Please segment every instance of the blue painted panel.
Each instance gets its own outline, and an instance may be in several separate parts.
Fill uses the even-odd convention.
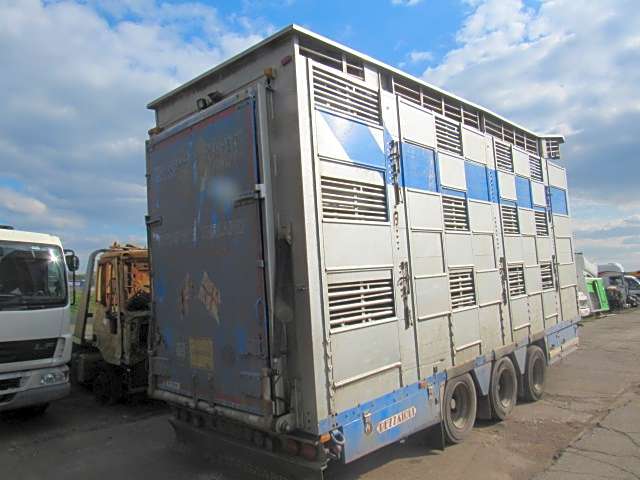
[[[507,205],[515,207],[517,206],[517,202],[505,199],[500,199],[500,204]]]
[[[462,198],[466,198],[467,194],[464,192],[443,187],[442,186],[441,192],[442,190],[442,194],[446,195],[459,197]]]
[[[436,169],[435,154],[433,150],[428,149],[411,144],[403,142],[402,147],[403,182],[405,187],[419,189],[427,191],[438,192],[438,179],[436,173]]]
[[[551,203],[550,207],[553,214],[559,214],[568,215],[568,207],[567,202],[566,191],[562,189],[555,187],[551,186],[547,188],[549,189]]]
[[[526,208],[532,208],[533,203],[532,200],[532,193],[530,181],[527,179],[516,175],[516,190],[517,200],[518,206]]]
[[[358,122],[341,117],[322,111],[320,113],[326,122],[334,136],[343,148],[351,161],[384,169],[385,167],[385,155],[383,150],[374,137],[372,132],[373,128]]]
[[[439,407],[436,403],[429,403],[429,397],[426,389],[415,388],[408,396],[394,403],[370,412],[371,428],[367,431],[363,416],[358,417],[348,424],[344,425],[343,432],[345,438],[344,451],[344,462],[348,463],[384,446],[398,441],[416,432],[438,423],[440,418]],[[439,387],[434,391],[439,393]]]
[[[465,161],[465,170],[467,189],[467,193],[469,198],[478,200],[489,201],[490,197],[486,166],[473,163],[474,162]]]
[[[533,205],[535,206],[533,208],[535,211],[546,212],[546,208],[545,207],[541,207]]]

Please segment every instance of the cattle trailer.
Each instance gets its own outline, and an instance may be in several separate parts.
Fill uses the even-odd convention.
[[[147,141],[148,227],[152,281],[149,395],[172,405],[176,430],[212,445],[209,449],[237,467],[259,458],[266,473],[277,467],[283,478],[321,478],[329,461],[347,463],[426,428],[438,425],[448,443],[462,442],[478,417],[504,419],[520,397],[535,401],[542,393],[546,367],[578,347],[576,279],[565,170],[557,164],[562,136],[539,135],[492,112],[294,24],[149,104],[157,119]]]

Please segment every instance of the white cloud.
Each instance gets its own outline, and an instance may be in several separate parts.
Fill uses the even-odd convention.
[[[0,79],[0,219],[21,228],[60,234],[70,247],[82,251],[96,244],[92,239],[144,239],[144,214],[146,210],[144,142],[147,130],[153,125],[153,114],[144,107],[151,100],[242,50],[272,32],[274,28],[258,19],[239,14],[224,18],[216,9],[199,2],[168,4],[159,0],[99,0],[72,1],[0,0],[0,64],[5,66]]]
[[[417,5],[423,1],[424,0],[391,0],[392,5],[409,6],[409,7]]]
[[[433,55],[431,52],[427,51],[411,51],[408,55],[410,62],[415,63],[419,63],[429,61],[433,59]]]
[[[574,213],[578,220],[601,221],[612,219],[622,221],[629,213],[623,206],[638,205],[637,180],[640,176],[638,125],[640,121],[640,34],[640,13],[634,0],[603,0],[588,2],[565,0],[543,0],[534,7],[527,7],[522,0],[467,0],[470,10],[456,36],[457,46],[446,55],[441,63],[425,70],[423,78],[481,104],[539,132],[566,134],[567,143],[562,150],[562,163],[567,167]],[[596,256],[613,255],[614,251],[593,243],[587,244]],[[576,232],[578,246],[585,237],[587,232],[581,230]],[[639,256],[624,252],[640,267]]]

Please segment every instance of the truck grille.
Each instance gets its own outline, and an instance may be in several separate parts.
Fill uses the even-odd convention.
[[[0,342],[0,364],[28,361],[45,359],[53,357],[57,343],[57,338],[50,338],[44,339],[4,342]]]
[[[449,272],[449,285],[451,301],[451,305],[453,310],[465,307],[476,305],[476,299],[474,279],[472,269],[466,269],[462,270],[457,270]]]
[[[497,165],[498,168],[506,171],[513,172],[514,170],[512,151],[510,146],[499,142],[495,142],[495,150]]]
[[[444,119],[437,116],[435,120],[437,145],[438,149],[454,153],[462,156],[462,148],[461,133],[459,124]]]
[[[20,377],[16,377],[18,378],[13,378],[0,380],[0,391],[5,391],[11,389],[15,389],[20,387],[21,379]]]

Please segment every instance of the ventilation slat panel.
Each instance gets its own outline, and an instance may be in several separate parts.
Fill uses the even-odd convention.
[[[467,269],[463,270],[449,271],[449,288],[451,301],[451,305],[453,310],[465,307],[476,305],[476,298],[475,287],[472,269]]]
[[[460,125],[436,116],[435,122],[436,126],[436,137],[438,150],[439,149],[451,152],[462,156],[462,146]]]
[[[517,207],[514,207],[506,205],[501,205],[503,229],[504,234],[519,234],[520,230]]]
[[[542,288],[544,290],[554,289],[555,287],[552,264],[549,262],[540,264]]]
[[[560,144],[558,140],[552,139],[545,139],[546,158],[559,159],[560,157]]]
[[[313,71],[314,93],[314,101],[316,105],[320,106],[370,122],[380,124],[380,114],[379,95],[377,91],[325,71],[314,66]]]
[[[350,180],[321,176],[321,191],[323,219],[358,221],[371,221],[384,222],[388,221],[388,213],[386,197],[386,190],[384,186]]]
[[[442,199],[444,222],[445,230],[468,231],[469,229],[468,208],[466,199],[453,196],[443,195]]]
[[[329,283],[328,288],[329,313],[330,330],[366,323],[372,323],[387,320],[395,317],[395,310],[393,292],[393,285],[390,279],[383,280],[368,280],[352,282],[343,282]]]
[[[511,147],[500,142],[495,142],[495,153],[497,165],[498,168],[509,172],[513,172],[514,170],[513,155]]]
[[[540,157],[529,155],[530,172],[531,178],[538,181],[542,182],[544,177],[543,176],[543,172],[542,161]]]
[[[549,236],[549,229],[547,217],[546,212],[542,211],[535,211],[534,214],[535,220],[536,234],[539,236]]]
[[[517,265],[513,266],[508,266],[508,275],[509,293],[511,297],[522,295],[526,294],[525,278],[524,273],[524,269],[523,265]]]

